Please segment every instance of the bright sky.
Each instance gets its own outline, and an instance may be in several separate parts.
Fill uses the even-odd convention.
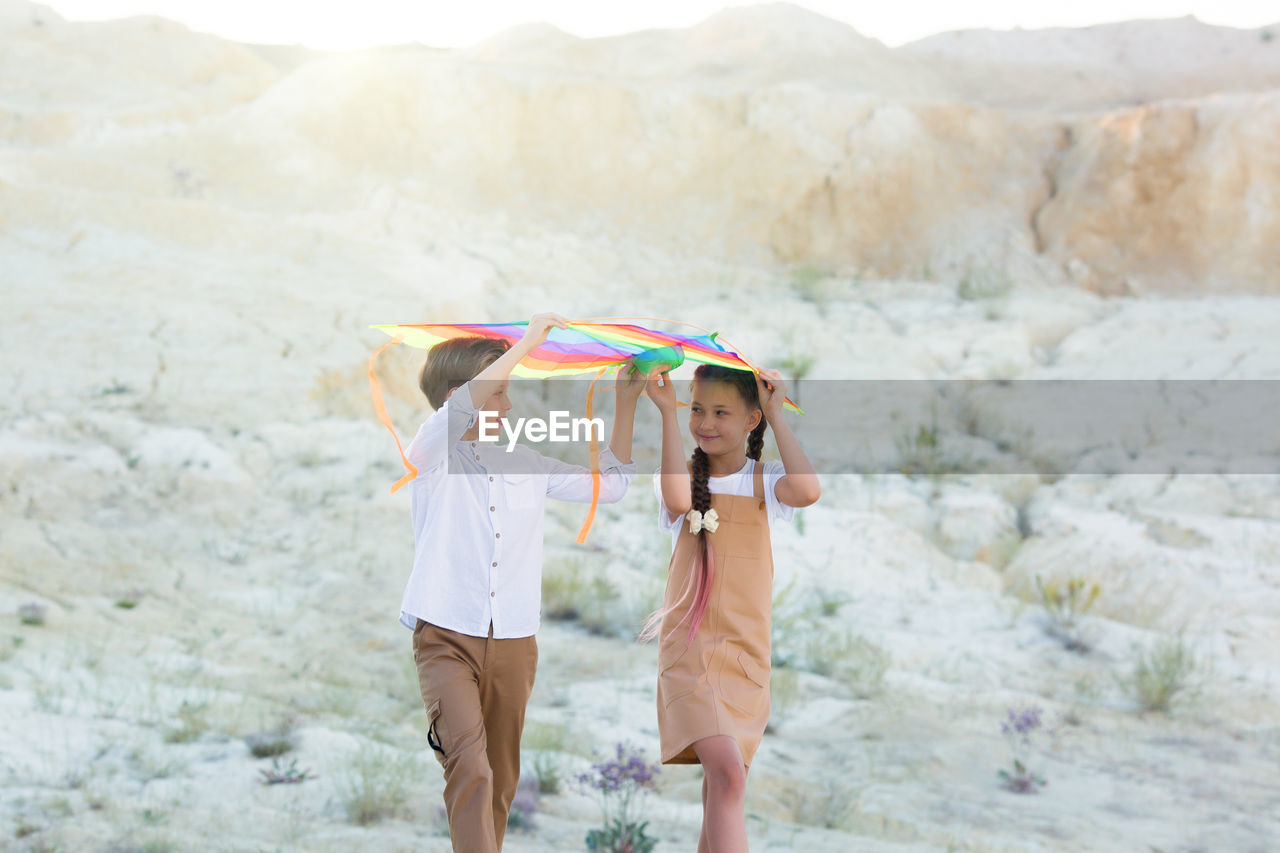
[[[709,0],[454,0],[361,0],[355,3],[318,0],[42,0],[65,18],[75,20],[97,20],[139,14],[156,14],[184,23],[188,27],[242,41],[306,45],[324,49],[349,49],[379,44],[415,41],[442,48],[472,44],[512,25],[541,20],[583,37],[617,34],[641,29],[688,27],[729,6],[748,4]],[[795,4],[848,23],[861,33],[893,46],[947,30],[974,28],[1002,29],[1077,26],[1140,18],[1172,18],[1192,14],[1205,23],[1251,28],[1280,22],[1280,5],[1273,0],[1077,0],[1067,3],[1024,0],[930,0],[893,0],[886,2],[839,0],[805,0]]]

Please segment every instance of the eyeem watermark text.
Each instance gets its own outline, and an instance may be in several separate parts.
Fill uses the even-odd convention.
[[[552,410],[550,420],[538,418],[517,418],[513,429],[509,419],[502,419],[494,412],[483,410],[479,413],[479,441],[496,442],[500,441],[499,425],[507,437],[506,452],[512,452],[522,432],[529,442],[573,442],[591,440],[593,429],[595,440],[602,441],[604,437],[604,421],[600,418],[570,418],[570,412]]]

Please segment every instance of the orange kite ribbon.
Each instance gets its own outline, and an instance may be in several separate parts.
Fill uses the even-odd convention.
[[[579,544],[585,543],[586,537],[595,517],[601,485],[601,477],[599,469],[599,458],[598,443],[593,429],[588,429],[589,443],[590,468],[592,480],[592,495],[589,510],[575,541]],[[608,368],[601,368],[592,379],[586,395],[585,416],[588,421],[592,419],[593,409],[593,393],[596,382],[605,372]]]
[[[406,483],[416,478],[418,474],[417,468],[408,460],[398,436],[386,409],[379,382],[375,373],[374,364],[378,356],[390,346],[404,343],[398,336],[389,341],[371,355],[368,365],[368,373],[374,404],[379,420],[392,434],[407,472],[402,478],[392,485],[390,491],[394,493]]]

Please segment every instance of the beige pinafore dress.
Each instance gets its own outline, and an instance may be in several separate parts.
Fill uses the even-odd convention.
[[[749,766],[769,720],[770,642],[773,566],[761,462],[754,460],[753,497],[713,493],[710,501],[719,521],[716,531],[706,533],[714,550],[714,570],[707,609],[692,644],[687,644],[689,621],[679,624],[692,605],[693,593],[680,600],[696,567],[699,543],[685,518],[670,563],[663,608],[671,608],[662,621],[658,660],[657,711],[663,764],[701,763],[691,745],[697,740],[718,734],[734,737],[745,765]]]

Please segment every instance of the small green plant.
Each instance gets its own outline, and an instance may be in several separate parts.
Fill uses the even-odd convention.
[[[923,475],[933,478],[962,471],[966,468],[966,460],[950,457],[942,446],[942,434],[939,428],[935,404],[929,425],[919,424],[913,434],[908,428],[895,436],[895,444],[900,460],[899,471],[909,476]]]
[[[586,600],[579,616],[579,621],[591,634],[604,635],[615,632],[618,627],[616,621],[610,618],[610,605],[620,598],[620,593],[606,577],[597,574],[592,580],[586,591]]]
[[[165,812],[155,809],[145,808],[140,811],[140,816],[144,823],[151,825],[157,825],[162,824],[168,821],[169,817]]]
[[[195,741],[210,729],[208,717],[209,705],[205,702],[190,702],[184,699],[177,713],[180,725],[166,729],[164,738],[167,743],[185,743]]]
[[[862,787],[851,782],[849,774],[834,774],[818,784],[806,784],[793,781],[781,788],[777,796],[780,802],[787,810],[793,823],[841,831],[849,830],[858,807],[858,800]]]
[[[521,775],[517,785],[517,789],[508,812],[507,827],[525,832],[531,831],[536,828],[535,817],[540,805],[539,794],[539,780]]]
[[[1168,711],[1179,700],[1185,698],[1198,690],[1197,676],[1201,668],[1201,663],[1193,648],[1179,635],[1173,638],[1162,640],[1149,649],[1139,651],[1133,670],[1129,677],[1120,681],[1121,686],[1143,711]]]
[[[812,631],[806,644],[803,668],[822,676],[829,677],[845,684],[856,698],[869,698],[879,693],[891,661],[889,653],[860,635],[855,635],[848,629],[838,633],[821,628]]]
[[[1031,734],[1041,726],[1041,709],[1035,706],[1021,709],[1006,708],[1006,718],[1001,725],[1001,730],[1014,753],[1011,770],[1001,769],[997,771],[997,776],[1001,781],[1002,786],[1015,793],[1032,793],[1047,784],[1043,777],[1029,770],[1024,760],[1031,747]]]
[[[1015,557],[1023,544],[1023,538],[1016,533],[1007,533],[998,537],[990,544],[979,549],[974,559],[985,562],[997,570],[1003,570]]]
[[[582,559],[571,557],[544,573],[542,582],[543,613],[548,619],[565,621],[577,619],[580,614],[579,606],[585,588]]]
[[[66,697],[66,691],[63,685],[56,680],[42,681],[36,683],[33,689],[34,707],[40,711],[52,714],[61,714],[63,702]]]
[[[143,843],[139,849],[140,853],[178,853],[179,847],[172,842],[165,840],[152,839]]]
[[[766,733],[775,733],[785,720],[798,694],[799,684],[798,672],[789,667],[772,667],[770,677],[770,717],[765,729]]]
[[[812,303],[820,310],[825,310],[828,300],[825,284],[826,272],[818,265],[811,263],[803,263],[793,268],[791,274],[791,284],[793,292],[802,299]]]
[[[648,836],[646,832],[648,821],[638,823],[626,824],[619,817],[607,821],[604,829],[594,829],[589,831],[586,841],[588,851],[602,851],[602,853],[648,853],[656,847],[657,839]]]
[[[1050,634],[1060,639],[1068,650],[1079,652],[1088,652],[1090,647],[1083,634],[1079,621],[1096,603],[1101,590],[1097,582],[1090,583],[1082,576],[1072,576],[1064,580],[1052,579],[1045,583],[1038,574],[1035,579],[1041,602],[1050,619],[1047,629]]]
[[[47,611],[47,607],[37,602],[27,602],[19,606],[18,613],[21,624],[36,626],[44,626]]]
[[[364,744],[351,758],[345,770],[334,779],[338,797],[350,821],[362,827],[396,815],[408,799],[408,787],[414,773],[413,760],[390,754],[385,750]]]
[[[809,338],[798,338],[794,329],[787,332],[786,339],[786,353],[778,362],[779,368],[786,374],[790,375],[793,381],[789,393],[799,404],[801,382],[810,372],[816,362],[816,357],[807,349]]]
[[[1264,42],[1271,42],[1274,38],[1274,33],[1268,29],[1265,29],[1260,32],[1260,39]]]
[[[309,779],[317,778],[307,770],[300,770],[297,766],[297,759],[291,759],[287,766],[282,765],[281,760],[278,756],[272,759],[272,767],[268,769],[259,769],[260,782],[265,785],[288,784],[297,784]]]
[[[137,607],[141,600],[143,595],[141,590],[135,588],[129,590],[114,602],[114,606],[119,609],[126,610],[131,610]]]
[[[169,754],[139,745],[134,747],[129,754],[128,759],[136,776],[145,782],[157,779],[172,778],[185,771],[188,765],[183,759],[171,757]]]
[[[530,764],[537,781],[539,794],[554,794],[559,793],[564,774],[565,760],[563,753],[567,746],[567,730],[563,725],[557,724],[534,723],[526,726],[522,739],[522,746],[534,752]]]
[[[559,793],[563,779],[564,759],[557,753],[549,751],[541,751],[535,754],[531,762],[531,768],[538,783],[538,789],[540,793],[553,795]]]
[[[253,732],[244,736],[244,742],[254,757],[261,758],[279,756],[291,751],[296,748],[296,737],[293,727],[293,718],[286,718],[276,727],[270,730]]]
[[[842,607],[852,601],[851,597],[839,590],[818,586],[813,589],[816,598],[820,615],[824,617],[833,617],[837,615]]]
[[[648,821],[638,821],[645,793],[656,788],[654,778],[661,768],[647,763],[640,752],[618,742],[615,758],[594,764],[590,770],[579,775],[577,781],[580,787],[596,795],[601,806],[604,825],[602,829],[593,829],[588,832],[586,842],[588,850],[606,853],[650,853],[658,839],[649,837],[646,832]]]
[[[794,576],[786,586],[776,592],[772,600],[771,641],[771,667],[783,667],[800,662],[803,642],[810,628],[811,614],[809,610],[796,604],[793,594],[798,578]]]
[[[23,643],[23,638],[13,634],[8,641],[0,641],[0,662],[6,662],[12,659]]]
[[[1013,282],[1006,274],[990,269],[971,269],[962,277],[957,287],[957,295],[961,300],[970,301],[997,300],[1008,296],[1013,286]]]

